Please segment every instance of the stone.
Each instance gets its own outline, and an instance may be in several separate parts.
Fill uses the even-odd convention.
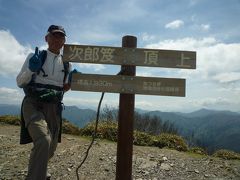
[[[199,174],[199,170],[195,169],[194,172],[198,174]]]
[[[167,161],[168,159],[168,158],[164,156],[162,159],[164,160],[162,161]]]
[[[170,165],[166,163],[162,163],[160,167],[161,170],[169,171],[171,168],[171,166]]]

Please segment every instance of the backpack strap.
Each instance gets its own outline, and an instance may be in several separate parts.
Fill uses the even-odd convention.
[[[47,51],[45,50],[43,50],[43,56],[42,61],[41,68],[38,72],[37,70],[37,74],[38,76],[41,71],[43,73],[43,77],[47,77],[48,76],[45,72],[43,68],[42,68],[46,60],[47,56]],[[69,65],[70,67],[69,62],[63,62],[64,70],[63,69],[64,75],[63,83],[64,81],[65,83],[66,78],[69,73]]]
[[[38,72],[37,70],[37,74],[38,76],[41,70],[43,74],[43,77],[47,77],[48,76],[43,69],[44,68],[42,68],[46,60],[47,56],[47,52],[48,51],[44,50],[42,51],[43,55],[42,61],[41,68]]]
[[[53,89],[59,91],[63,91],[63,88],[61,88],[57,86],[52,85],[48,85],[36,83],[34,81],[36,77],[36,75],[35,73],[32,77],[31,81],[29,82],[27,86],[23,88],[23,89],[25,93],[25,94],[29,94],[30,91],[30,94],[33,90],[34,91],[39,88]],[[63,68],[65,68],[61,71],[64,72],[63,84],[65,83],[67,76],[70,72],[70,68],[69,70],[70,65],[69,62],[63,62]],[[46,60],[47,56],[47,51],[45,50],[43,50],[43,57],[42,61],[41,68],[38,72],[37,70],[37,74],[38,76],[41,71],[43,72],[43,77],[47,77],[48,76],[45,72],[42,67]]]
[[[69,65],[70,67],[69,62],[63,62],[64,70],[63,69],[64,75],[63,83],[65,83],[67,76],[68,75],[70,70],[69,67]]]

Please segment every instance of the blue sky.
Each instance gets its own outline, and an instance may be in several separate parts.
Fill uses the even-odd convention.
[[[141,76],[154,77],[186,78],[186,97],[150,96],[136,95],[135,107],[147,110],[190,112],[202,108],[221,110],[228,110],[240,112],[240,25],[239,21],[240,13],[240,0],[215,0],[211,1],[205,0],[120,0],[116,1],[110,0],[33,0],[0,0],[0,104],[20,104],[23,97],[22,90],[17,87],[15,79],[28,53],[33,52],[36,45],[42,49],[47,47],[44,39],[48,26],[52,24],[58,24],[63,26],[67,32],[67,43],[90,45],[112,46],[121,47],[121,40],[124,35],[133,35],[138,38],[138,48],[147,48],[177,50],[188,50],[197,52],[197,70],[137,67],[137,75]],[[101,94],[91,92],[73,91],[67,93],[64,99],[65,105],[75,105],[81,107],[96,107]],[[120,66],[80,64],[74,64],[75,68],[84,73],[109,74],[115,74],[120,70]],[[119,94],[107,93],[103,102],[109,106],[118,106]]]

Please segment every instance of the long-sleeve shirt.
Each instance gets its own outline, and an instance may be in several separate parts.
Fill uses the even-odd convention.
[[[21,88],[25,87],[32,79],[34,76],[34,82],[39,84],[56,86],[61,88],[63,87],[64,71],[64,66],[62,60],[62,55],[60,54],[55,54],[47,50],[47,56],[45,61],[42,67],[46,75],[44,78],[42,70],[37,76],[37,73],[30,70],[28,66],[29,66],[29,59],[35,54],[31,53],[30,53],[26,59],[21,69],[21,70],[16,79],[17,83],[17,85]],[[69,67],[69,72],[71,69],[71,64]],[[68,78],[68,76],[65,81],[66,83]]]

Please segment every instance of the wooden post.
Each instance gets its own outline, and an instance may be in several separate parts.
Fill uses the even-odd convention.
[[[119,110],[118,129],[118,133],[117,154],[116,177],[116,180],[131,180],[132,178],[132,164],[133,142],[133,131],[134,113],[135,99],[135,95],[133,94],[125,94],[121,93],[120,95],[119,102]],[[122,47],[136,48],[137,46],[137,38],[133,36],[124,36],[122,39]],[[134,66],[130,66],[122,65],[121,68],[121,75],[135,76],[136,74],[136,67]]]

